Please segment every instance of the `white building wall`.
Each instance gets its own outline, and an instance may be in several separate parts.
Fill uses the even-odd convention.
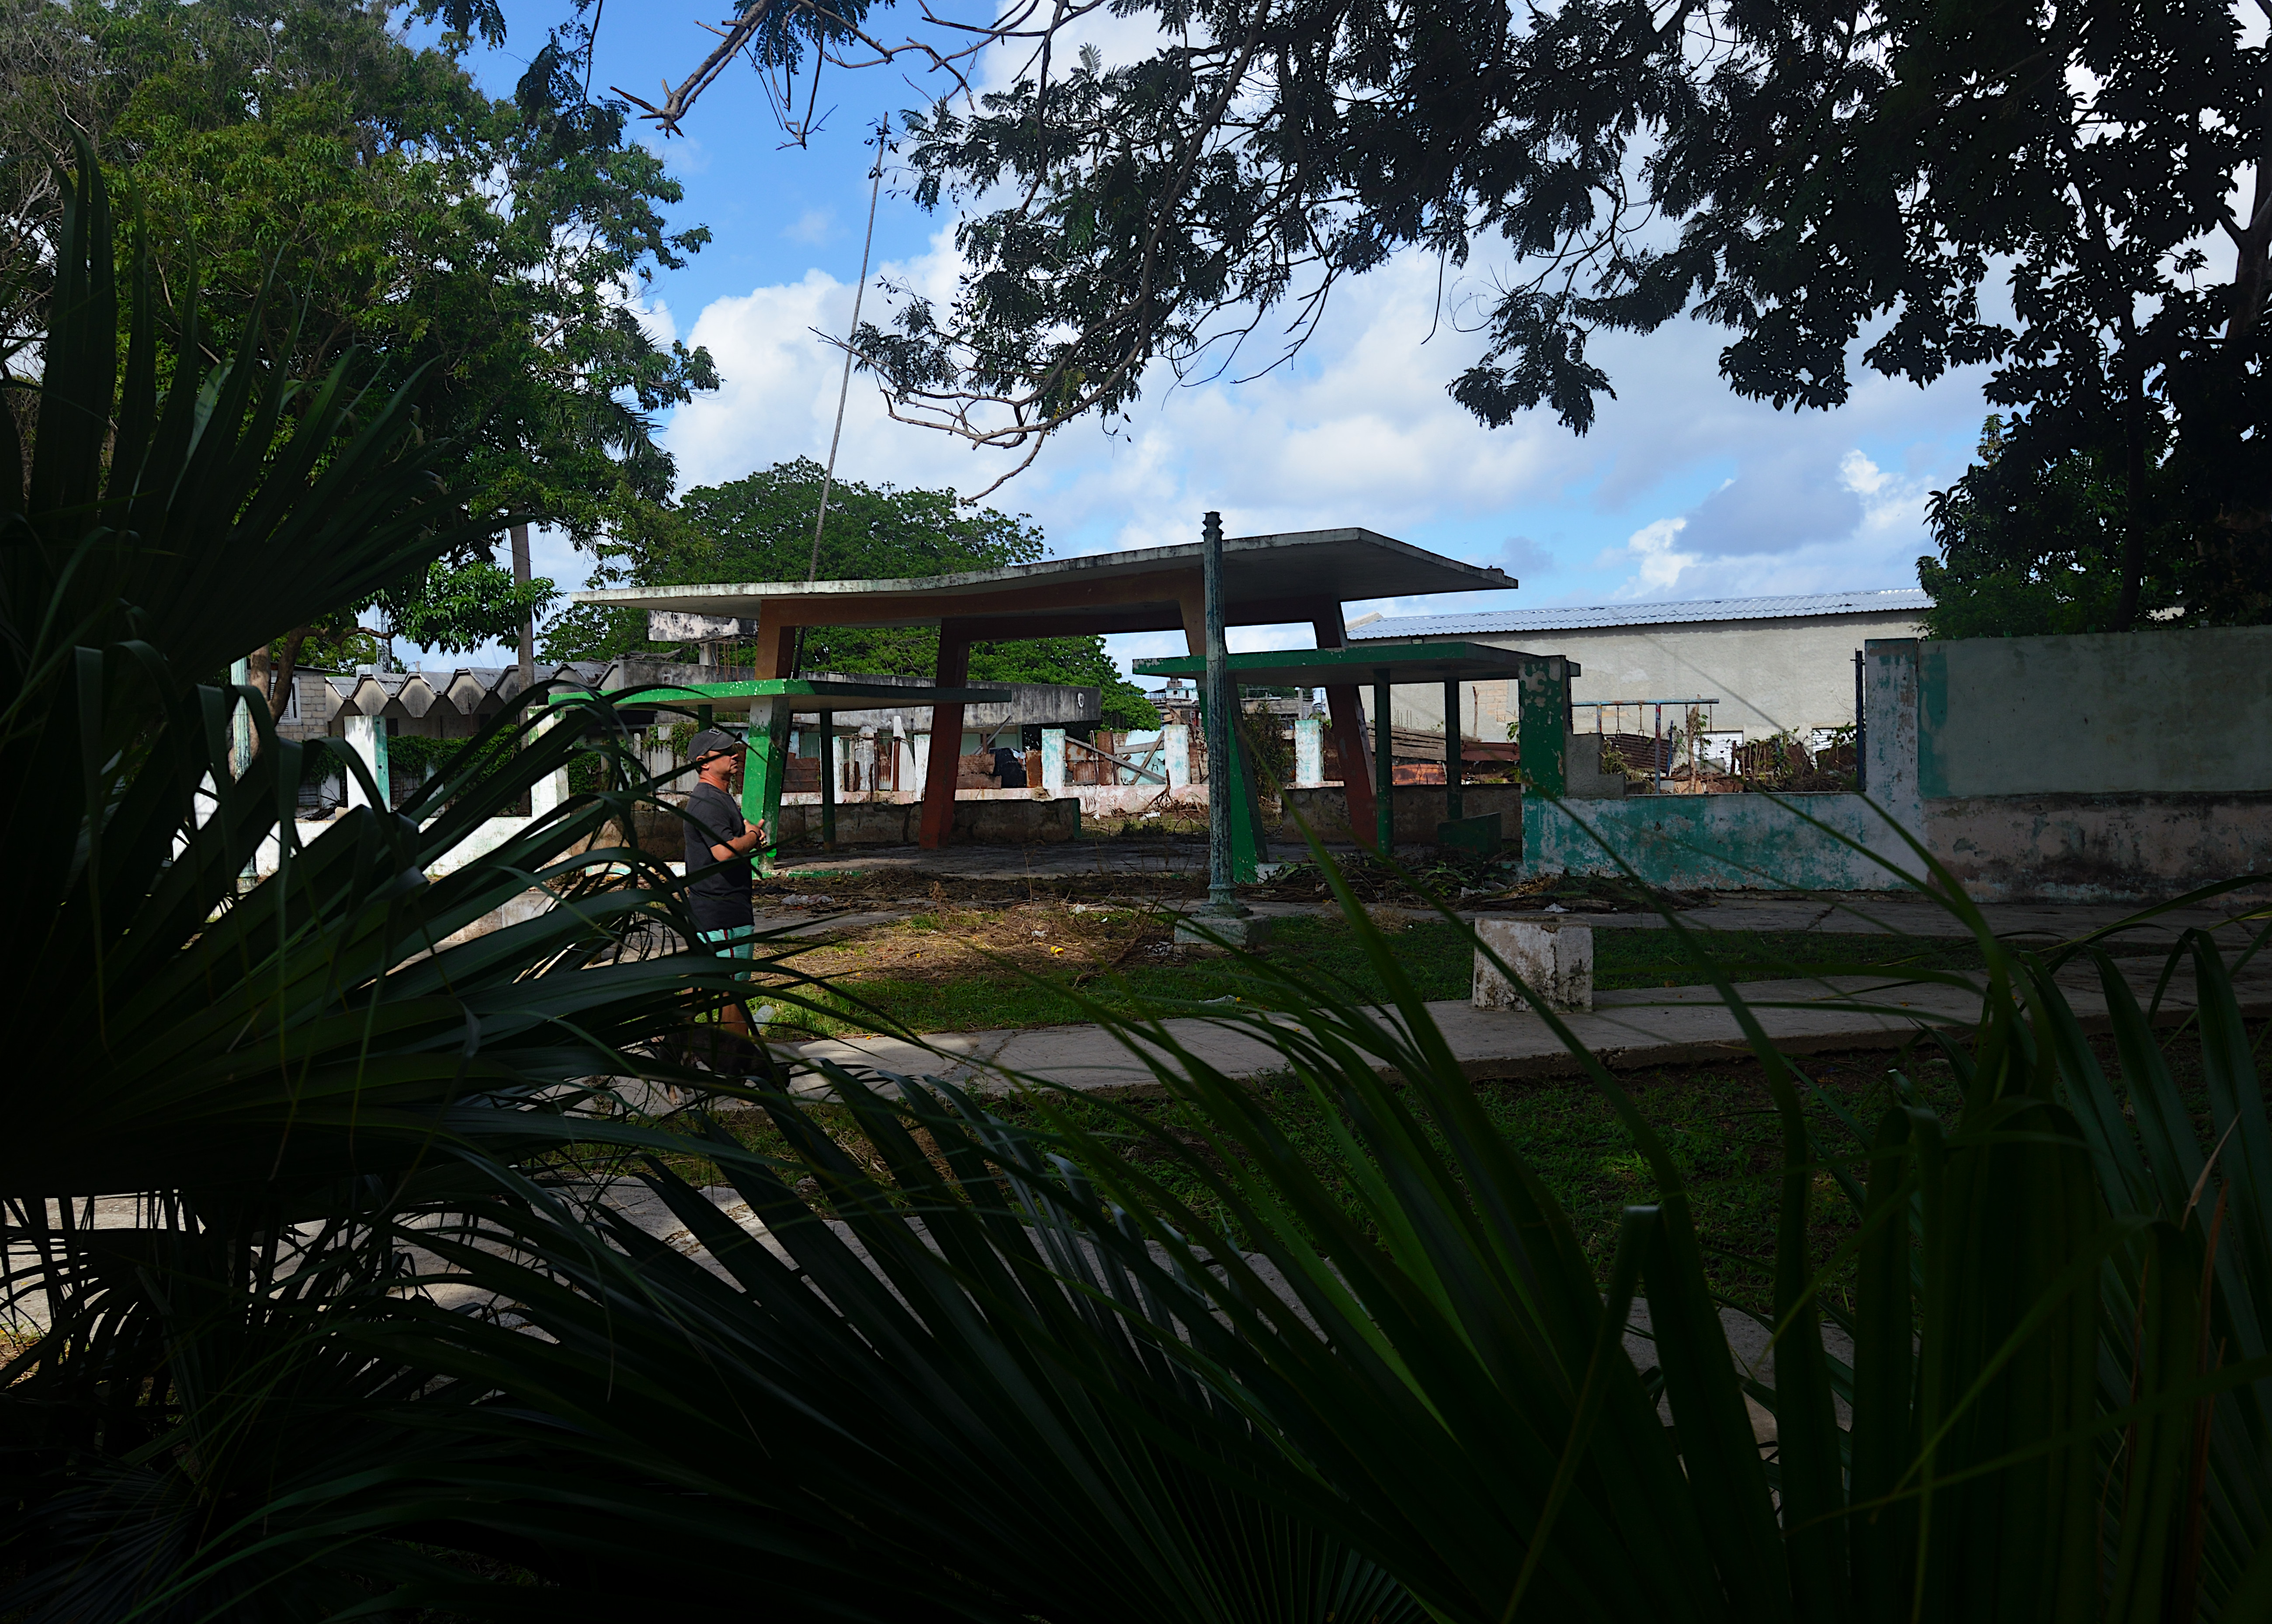
[[[1786,729],[1805,738],[1812,729],[1846,726],[1854,720],[1855,654],[1867,639],[1919,637],[1922,629],[1909,611],[1478,635],[1455,639],[1569,658],[1582,667],[1573,685],[1573,701],[1716,698],[1712,729],[1759,739]],[[1501,682],[1462,684],[1463,730],[1473,736],[1499,739],[1516,712],[1512,683]],[[1394,691],[1393,720],[1400,726],[1440,729],[1443,725],[1441,687],[1401,685]],[[1622,725],[1606,724],[1603,731],[1651,731],[1652,721],[1628,711]],[[1593,731],[1592,711],[1580,711],[1575,720],[1581,731]],[[1678,719],[1668,706],[1666,726]]]

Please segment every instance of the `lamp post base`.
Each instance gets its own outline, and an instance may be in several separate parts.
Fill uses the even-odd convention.
[[[1177,948],[1259,949],[1267,945],[1269,937],[1271,920],[1250,913],[1233,914],[1214,913],[1204,908],[1177,921],[1174,940]]]

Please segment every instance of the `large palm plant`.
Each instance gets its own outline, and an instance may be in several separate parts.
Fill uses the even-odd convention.
[[[604,1246],[561,1192],[512,1179],[468,1207],[465,1237],[434,1248],[436,1279],[516,1305],[503,1325],[418,1307],[357,1333],[446,1392],[510,1396],[457,1410],[470,1448],[530,1468],[480,1515],[519,1531],[531,1565],[558,1574],[564,1537],[595,1594],[661,1585],[717,1600],[760,1562],[794,1616],[878,1618],[909,1610],[998,1619],[1434,1617],[2161,1620],[2267,1616],[2261,1384],[2272,1378],[2246,1292],[2264,1188],[2252,1172],[2211,1176],[2173,1090],[2137,1091],[2141,1156],[2057,976],[2060,961],[2011,950],[1959,898],[1985,957],[1978,1024],[1947,1037],[1962,1104],[1944,1116],[1912,1086],[1842,1147],[1817,1144],[1805,1112],[1809,1080],[1766,1039],[1738,987],[1720,988],[1750,1033],[1783,1136],[1772,1377],[1736,1365],[1675,1160],[1611,1076],[1565,1032],[1650,1166],[1659,1199],[1627,1211],[1605,1282],[1545,1186],[1489,1121],[1387,943],[1344,898],[1394,1007],[1377,1010],[1258,963],[1235,1013],[1339,1124],[1328,1168],[1281,1134],[1267,1102],[1140,1020],[1117,1030],[1207,1125],[1197,1146],[1131,1114],[1144,1155],[1034,1096],[1043,1125],[1013,1125],[953,1089],[901,1078],[890,1102],[840,1075],[841,1107],[873,1156],[850,1158],[804,1106],[763,1101],[791,1147],[786,1168],[715,1138],[706,1149],[748,1213],[738,1220],[660,1162],[640,1178],[684,1227],[676,1242],[603,1218]],[[2263,1139],[2260,1087],[2218,948],[2188,941],[2219,1135]],[[1853,1312],[1824,1293],[1806,1243],[1825,1172],[1855,1203]],[[2124,992],[2110,1016],[2142,1086],[2157,1065],[2155,1030]],[[1628,1356],[1628,1309],[1646,1295],[1653,1355]],[[641,1553],[669,1525],[691,1531],[661,1576]],[[1850,1361],[1825,1346],[1826,1321],[1850,1338]],[[1775,1421],[1765,1449],[1747,1397]]]
[[[471,749],[400,813],[356,808],[303,846],[294,827],[302,753],[254,703],[258,754],[232,766],[228,737],[235,694],[211,680],[234,656],[403,575],[462,538],[467,521],[442,501],[409,391],[359,394],[351,355],[313,390],[295,390],[258,349],[258,322],[225,364],[209,365],[191,295],[165,334],[138,257],[123,321],[101,171],[83,146],[64,221],[53,319],[34,383],[11,375],[0,481],[0,818],[12,864],[0,939],[0,1004],[10,1039],[0,1184],[11,1359],[0,1365],[0,1501],[32,1596],[57,1616],[198,1615],[241,1594],[287,1617],[316,1616],[360,1594],[352,1574],[400,1553],[363,1546],[330,1563],[252,1554],[294,1523],[278,1501],[301,1476],[390,1470],[417,1450],[390,1415],[415,1383],[340,1349],[327,1328],[394,1290],[393,1215],[447,1191],[466,1146],[508,1155],[560,1142],[577,1078],[621,1070],[624,1048],[685,1018],[685,1000],[731,986],[706,956],[624,955],[628,927],[677,921],[669,874],[632,851],[581,850],[627,803],[623,794],[584,798],[435,880],[428,873],[567,757],[587,729],[554,728],[514,754]],[[559,905],[507,927],[459,935],[536,886]],[[265,840],[281,863],[256,884],[247,870]],[[259,1538],[234,1525],[243,1505],[267,1507]]]

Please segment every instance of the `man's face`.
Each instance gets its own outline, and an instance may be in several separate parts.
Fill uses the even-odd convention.
[[[744,751],[735,750],[715,753],[704,758],[698,769],[700,776],[721,786],[731,786],[738,784],[742,776]]]

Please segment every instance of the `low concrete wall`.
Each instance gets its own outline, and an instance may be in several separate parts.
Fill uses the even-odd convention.
[[[1523,807],[1525,867],[1536,872],[1615,875],[1623,872],[1610,853],[1616,853],[1647,881],[1674,889],[1766,888],[1782,890],[1887,889],[1901,883],[1872,853],[1912,869],[1918,862],[1885,815],[1858,793],[1820,793],[1775,798],[1761,794],[1652,795],[1558,804],[1535,798]],[[1835,835],[1860,842],[1860,853],[1842,843]]]
[[[996,794],[957,796],[951,842],[1017,846],[1067,841],[1080,835],[1080,801],[1071,797],[1037,800],[1019,791]],[[878,801],[838,806],[835,833],[839,846],[911,846],[918,843],[922,820],[921,802]],[[782,806],[776,840],[784,846],[810,846],[820,844],[820,808],[816,805]]]
[[[1165,786],[1155,784],[1131,786],[1101,786],[1069,784],[1048,798],[1077,801],[1086,817],[1132,816],[1152,808],[1167,793]],[[919,791],[879,792],[871,798],[863,793],[855,801],[839,801],[840,810],[848,805],[917,805],[922,798]],[[1027,801],[1036,798],[1033,789],[957,790],[957,800]],[[1174,792],[1174,801],[1205,807],[1207,797],[1206,785],[1188,785]],[[797,792],[782,796],[783,810],[794,807],[817,809],[821,801],[815,792]]]
[[[1362,831],[1351,831],[1345,794],[1339,784],[1285,790],[1283,799],[1285,834],[1289,839],[1299,838],[1294,820],[1297,815],[1325,841],[1371,845],[1377,832],[1371,826]],[[1398,786],[1394,792],[1394,839],[1401,845],[1433,844],[1438,824],[1447,818],[1447,793],[1444,786]],[[1505,838],[1512,844],[1521,825],[1524,802],[1520,785],[1469,785],[1463,788],[1463,816],[1501,814]]]
[[[1930,799],[1924,803],[1927,844],[1974,898],[1985,900],[2141,901],[2163,898],[2221,880],[2272,870],[2272,793],[2180,793],[2154,794],[2046,794]]]

